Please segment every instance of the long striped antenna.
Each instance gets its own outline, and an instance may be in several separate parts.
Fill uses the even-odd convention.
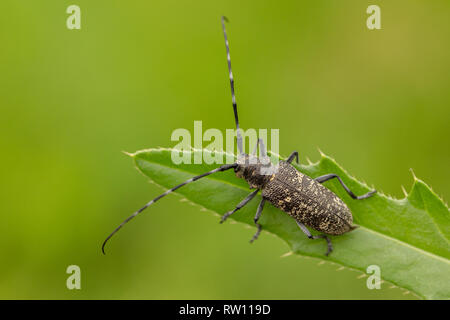
[[[228,22],[228,19],[224,16],[222,16],[221,19],[222,23],[222,27],[225,41],[227,56],[228,67],[229,71],[229,75],[231,90],[233,108],[237,133],[237,142],[239,153],[242,154],[244,153],[243,147],[242,136],[240,131],[236,101],[234,85],[234,80],[231,65],[231,60],[230,55],[229,44],[225,27],[225,21]]]
[[[102,245],[102,251],[105,255],[105,246],[109,239],[123,227],[127,223],[132,219],[151,205],[160,199],[178,189],[190,183],[214,173],[228,170],[237,166],[237,164],[227,164],[215,169],[189,179],[182,183],[168,190],[162,194],[155,198],[149,202],[139,210],[135,212],[121,223],[104,241]]]

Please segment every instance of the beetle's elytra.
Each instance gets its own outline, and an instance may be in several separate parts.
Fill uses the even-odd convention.
[[[322,185],[323,182],[336,178],[351,197],[356,200],[366,199],[374,194],[375,190],[361,196],[356,196],[344,183],[338,175],[332,173],[313,179],[297,171],[291,164],[294,159],[298,160],[298,152],[293,152],[286,161],[281,161],[277,167],[269,162],[262,139],[257,141],[261,152],[261,158],[256,157],[257,148],[251,155],[244,153],[241,133],[239,125],[229,47],[225,25],[226,18],[222,16],[222,27],[225,40],[233,109],[234,113],[237,132],[237,144],[239,152],[236,163],[224,165],[216,169],[194,177],[168,190],[152,200],[125,220],[107,237],[102,246],[103,254],[107,241],[125,224],[156,201],[189,183],[218,172],[234,169],[237,177],[245,179],[249,184],[250,188],[255,189],[232,210],[222,216],[221,223],[249,202],[261,191],[262,199],[258,207],[254,220],[258,230],[249,242],[253,242],[260,234],[262,227],[258,222],[266,201],[270,202],[276,207],[289,214],[297,223],[300,229],[311,239],[324,238],[327,242],[328,248],[325,254],[328,255],[333,249],[330,239],[327,235],[341,235],[354,229],[352,215],[349,209],[337,195]],[[312,235],[306,226],[323,233],[319,235]]]
[[[257,175],[252,176],[247,174],[246,180],[253,186],[257,183],[262,183],[256,187],[262,190],[262,197],[297,220],[319,231],[332,235],[340,235],[353,229],[352,225],[353,219],[349,210],[342,200],[332,192],[316,181],[296,170],[289,162],[281,161],[276,173],[270,176],[265,180],[254,181],[253,177],[257,177]]]

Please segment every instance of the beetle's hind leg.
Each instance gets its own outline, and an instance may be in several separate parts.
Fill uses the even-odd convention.
[[[254,218],[254,221],[257,227],[257,231],[254,235],[250,241],[250,243],[251,243],[258,238],[259,234],[261,233],[262,227],[258,222],[258,221],[260,217],[265,203],[265,199],[263,198],[260,203],[257,210],[256,214]]]
[[[317,235],[312,235],[305,225],[300,222],[296,220],[296,222],[300,228],[305,234],[309,239],[320,239],[322,238],[326,240],[327,242],[327,252],[324,254],[327,256],[333,251],[333,247],[331,241],[328,236],[324,235],[325,234]]]
[[[365,199],[370,197],[376,193],[376,190],[373,190],[365,194],[360,196],[356,196],[344,183],[340,177],[336,174],[328,174],[315,178],[314,180],[320,183],[322,183],[331,179],[336,178],[337,178],[340,183],[342,186],[346,191],[353,199],[360,200]]]

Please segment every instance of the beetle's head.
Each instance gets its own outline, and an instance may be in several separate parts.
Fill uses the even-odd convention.
[[[271,164],[264,163],[255,155],[242,154],[237,157],[237,165],[234,170],[237,177],[245,179],[249,184],[251,188],[263,188],[266,183],[270,179],[271,175],[264,174],[264,169]]]

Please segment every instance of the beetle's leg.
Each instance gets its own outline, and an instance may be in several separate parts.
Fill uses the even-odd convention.
[[[309,239],[317,239],[324,238],[327,242],[327,244],[328,248],[326,253],[324,254],[327,256],[333,251],[333,247],[331,241],[328,236],[324,235],[325,234],[319,235],[312,235],[305,225],[300,222],[296,220],[296,222],[300,228],[305,234]]]
[[[254,221],[257,227],[257,231],[254,235],[250,241],[250,243],[257,239],[262,229],[262,227],[258,222],[258,221],[260,217],[265,203],[265,199],[263,198],[260,203],[257,210],[256,214],[254,218]]]
[[[337,178],[340,183],[349,195],[354,199],[359,200],[368,198],[372,196],[372,195],[376,193],[376,190],[373,190],[363,195],[359,196],[357,196],[347,187],[339,176],[335,174],[328,174],[315,178],[314,180],[320,183],[322,183],[331,179],[336,178]]]
[[[251,193],[236,206],[235,209],[224,214],[221,219],[220,223],[222,223],[231,215],[246,205],[249,201],[253,199],[259,191],[259,188]]]
[[[291,163],[295,157],[296,159],[296,163],[298,164],[299,162],[298,153],[299,152],[296,151],[292,152],[292,153],[286,161],[287,163]]]

